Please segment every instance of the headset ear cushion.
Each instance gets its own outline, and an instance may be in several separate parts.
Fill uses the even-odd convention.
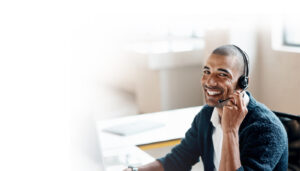
[[[248,87],[248,77],[244,75],[243,75],[239,78],[238,83],[239,87],[244,90],[245,89]]]

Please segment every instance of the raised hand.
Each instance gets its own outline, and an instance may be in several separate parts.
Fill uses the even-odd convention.
[[[223,111],[221,121],[222,129],[224,133],[235,131],[233,132],[238,132],[240,126],[248,111],[243,99],[243,93],[237,91],[228,97],[231,99],[223,106]]]

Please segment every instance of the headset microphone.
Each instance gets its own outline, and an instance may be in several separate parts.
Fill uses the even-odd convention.
[[[248,84],[249,78],[248,79],[249,72],[249,68],[248,55],[241,49],[237,46],[235,45],[231,45],[233,46],[242,54],[244,62],[244,72],[242,76],[240,76],[239,80],[238,78],[238,83],[237,83],[239,87],[243,90],[247,89],[248,88]],[[221,100],[223,99],[218,100],[219,105],[220,104],[230,99],[231,98],[226,98],[228,99],[225,99]]]
[[[229,98],[222,100],[218,100],[219,105],[220,104],[230,99],[231,98]]]

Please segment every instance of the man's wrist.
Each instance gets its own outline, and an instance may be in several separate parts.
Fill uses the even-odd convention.
[[[228,135],[234,135],[238,134],[238,129],[223,129],[223,135],[227,134]]]

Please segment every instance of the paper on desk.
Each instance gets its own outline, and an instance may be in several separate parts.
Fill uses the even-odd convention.
[[[104,131],[116,134],[118,135],[127,136],[140,133],[158,128],[162,127],[165,125],[162,123],[150,121],[145,121],[141,120],[143,121],[137,121],[124,124],[121,124],[107,128],[104,129]]]

